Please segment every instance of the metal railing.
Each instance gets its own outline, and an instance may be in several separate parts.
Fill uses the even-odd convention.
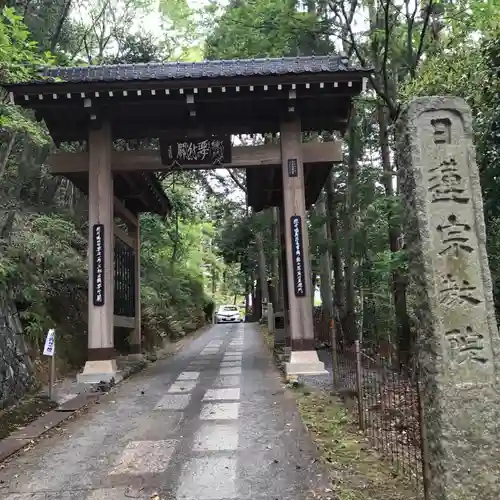
[[[135,250],[119,238],[115,236],[114,257],[114,314],[118,316],[131,317],[135,317]]]
[[[332,371],[334,388],[343,399],[346,405],[352,412],[361,430],[365,432],[372,446],[392,462],[396,472],[408,477],[415,486],[418,498],[424,498],[424,477],[423,470],[419,387],[417,373],[407,368],[397,370],[386,360],[375,354],[368,355],[357,340],[354,346],[342,349],[337,345],[332,351]]]

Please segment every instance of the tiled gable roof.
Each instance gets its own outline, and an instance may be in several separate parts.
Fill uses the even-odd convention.
[[[346,57],[335,55],[325,56],[297,57],[273,59],[259,59],[193,62],[178,62],[92,66],[47,68],[41,71],[42,78],[36,81],[42,83],[56,79],[62,82],[72,83],[97,82],[164,80],[176,80],[231,77],[264,76],[311,73],[354,72],[367,72],[368,70],[356,65],[351,65]]]

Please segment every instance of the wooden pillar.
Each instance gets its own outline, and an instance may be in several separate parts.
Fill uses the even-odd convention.
[[[314,350],[314,343],[312,321],[310,269],[308,235],[306,220],[304,175],[303,169],[301,145],[301,128],[299,118],[292,121],[284,122],[281,127],[281,139],[283,190],[283,202],[286,262],[286,269],[288,280],[288,297],[292,346],[292,350]],[[302,252],[300,256],[294,254],[296,234],[292,234],[292,217],[299,217],[299,220],[295,220],[301,233],[301,242]]]
[[[89,153],[89,254],[88,269],[89,275],[88,286],[88,360],[80,377],[78,381],[92,383],[111,380],[116,375],[116,367],[113,331],[114,295],[114,241],[113,180],[111,166],[112,139],[110,125],[105,123],[98,129],[90,130],[88,143]]]
[[[310,374],[325,373],[324,366],[319,360],[314,344],[314,339],[311,297],[311,268],[309,254],[309,243],[306,219],[304,174],[301,141],[301,124],[298,116],[290,120],[282,122],[280,134],[282,165],[284,222],[285,234],[286,268],[288,279],[288,296],[291,342],[292,351],[290,361],[286,366],[287,375]]]
[[[135,291],[134,289],[135,309],[135,324],[133,336],[133,340],[131,343],[132,353],[141,353],[142,341],[141,310],[141,286],[140,281],[141,277],[140,240],[140,217],[138,214],[137,219],[137,226],[133,229],[134,235],[134,251],[135,263],[134,270],[135,274],[134,279]]]

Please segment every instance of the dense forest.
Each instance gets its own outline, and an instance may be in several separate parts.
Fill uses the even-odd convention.
[[[346,135],[344,162],[334,166],[320,198],[309,214],[313,280],[318,286],[326,315],[331,316],[335,310],[347,341],[361,337],[368,343],[387,342],[406,355],[412,348],[411,306],[406,296],[406,261],[395,157],[395,127],[402,105],[416,95],[445,94],[463,96],[472,108],[479,167],[481,173],[490,262],[497,304],[500,296],[500,103],[500,6],[497,0],[304,0],[238,0],[189,3],[182,0],[7,0],[0,0],[0,68],[2,81],[18,81],[33,75],[41,65],[92,65],[190,60],[272,57],[344,53],[353,61],[374,69],[365,93],[357,100]],[[174,207],[171,216],[164,220],[152,215],[141,215],[143,330],[150,345],[167,336],[175,339],[203,323],[203,308],[208,301],[241,302],[246,292],[267,279],[276,280],[278,251],[275,230],[276,212],[252,213],[245,207],[245,175],[238,171],[176,172],[159,177]],[[54,149],[44,125],[10,103],[5,93],[0,108],[0,293],[17,303],[26,336],[33,345],[39,344],[47,329],[56,326],[64,335],[63,352],[70,366],[79,366],[85,353],[87,200],[70,182],[49,175],[43,162]],[[319,134],[325,140],[332,136],[332,130]]]

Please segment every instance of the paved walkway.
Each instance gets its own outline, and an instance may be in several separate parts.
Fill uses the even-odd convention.
[[[324,491],[325,478],[316,460],[315,450],[301,422],[294,401],[285,393],[255,324],[214,326],[174,357],[157,363],[144,372],[124,382],[81,417],[65,426],[62,432],[41,442],[33,449],[8,462],[0,473],[0,498],[7,500],[120,500],[124,499],[199,500],[297,500],[317,498],[311,491]]]

